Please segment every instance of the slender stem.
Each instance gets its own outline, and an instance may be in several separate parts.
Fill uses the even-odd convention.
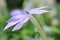
[[[42,40],[47,40],[45,35],[41,27],[40,26],[40,25],[36,19],[31,15],[30,16],[30,21],[32,21],[32,22],[36,27],[38,31],[42,38]]]

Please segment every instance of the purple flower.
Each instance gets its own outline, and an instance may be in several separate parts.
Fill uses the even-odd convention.
[[[11,18],[6,22],[8,23],[4,29],[5,30],[14,25],[15,25],[15,26],[12,31],[18,30],[22,28],[23,24],[27,22],[30,18],[30,15],[35,14],[41,14],[46,12],[50,12],[46,10],[42,10],[42,8],[46,8],[46,6],[44,7],[36,8],[29,11],[23,10],[25,11],[18,9],[16,9],[10,12],[10,13],[12,17],[13,18]]]

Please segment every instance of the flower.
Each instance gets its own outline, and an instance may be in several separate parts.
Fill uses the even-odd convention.
[[[42,8],[46,8],[46,6],[44,7],[36,8],[29,11],[23,10],[25,11],[18,9],[16,9],[10,12],[10,13],[12,17],[13,18],[11,18],[6,22],[9,23],[5,26],[4,30],[5,30],[14,25],[16,25],[13,29],[12,31],[18,30],[22,28],[23,24],[27,22],[30,18],[30,15],[35,14],[41,14],[46,12],[50,12],[46,10],[42,10]]]

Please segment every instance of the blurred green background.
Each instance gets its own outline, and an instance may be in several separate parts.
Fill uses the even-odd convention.
[[[33,25],[31,21],[29,21],[23,25],[22,29],[18,31],[10,31],[12,30],[14,26],[10,28],[5,31],[3,30],[7,23],[6,21],[11,17],[9,13],[10,11],[17,8],[22,9],[23,9],[24,5],[26,6],[26,5],[28,1],[29,0],[0,0],[0,40],[41,40],[40,36],[34,25]],[[52,12],[48,14],[48,13],[40,15],[32,15],[36,17],[36,18],[39,22],[45,33],[47,37],[47,40],[60,40],[60,2],[58,1],[56,1],[55,6],[54,4],[55,8],[54,7],[48,10],[52,10],[54,12]],[[35,4],[34,3],[34,8],[35,6],[39,7],[40,6],[44,4],[42,4],[38,1],[37,0],[33,0]],[[6,3],[7,4],[4,3],[5,1]],[[38,5],[39,6],[36,5],[37,3]],[[49,0],[47,0],[47,1],[48,1]],[[52,5],[52,4],[51,3],[51,5]],[[33,6],[32,5],[32,7],[33,7]],[[55,11],[55,9],[56,9],[56,10]]]

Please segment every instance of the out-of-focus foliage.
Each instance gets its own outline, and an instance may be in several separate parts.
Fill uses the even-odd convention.
[[[25,24],[24,24],[22,29],[18,31],[14,31],[12,32],[11,30],[13,27],[10,28],[5,31],[3,29],[7,23],[6,24],[7,20],[11,17],[10,16],[9,14],[10,10],[17,8],[22,9],[23,8],[23,4],[28,0],[6,0],[7,6],[7,8],[5,8],[0,6],[0,40],[40,40],[41,39],[37,30],[33,24],[32,25],[31,21],[29,21]],[[47,14],[38,15],[34,15],[39,22],[43,29],[46,34],[48,40],[60,40],[60,4],[56,4],[56,6],[57,14],[52,18],[50,17],[51,15],[47,13]],[[57,25],[53,25],[52,23],[52,19],[54,21],[53,19],[57,19],[58,20],[58,24]],[[35,0],[35,3],[36,3],[40,6],[38,2],[36,2],[38,0]],[[32,6],[32,8],[36,6],[35,4],[34,6]],[[56,23],[55,21],[54,23]],[[49,0],[47,0],[47,1],[48,1]],[[25,3],[25,5],[26,5],[26,4]],[[52,14],[53,14],[53,13],[52,12]]]

